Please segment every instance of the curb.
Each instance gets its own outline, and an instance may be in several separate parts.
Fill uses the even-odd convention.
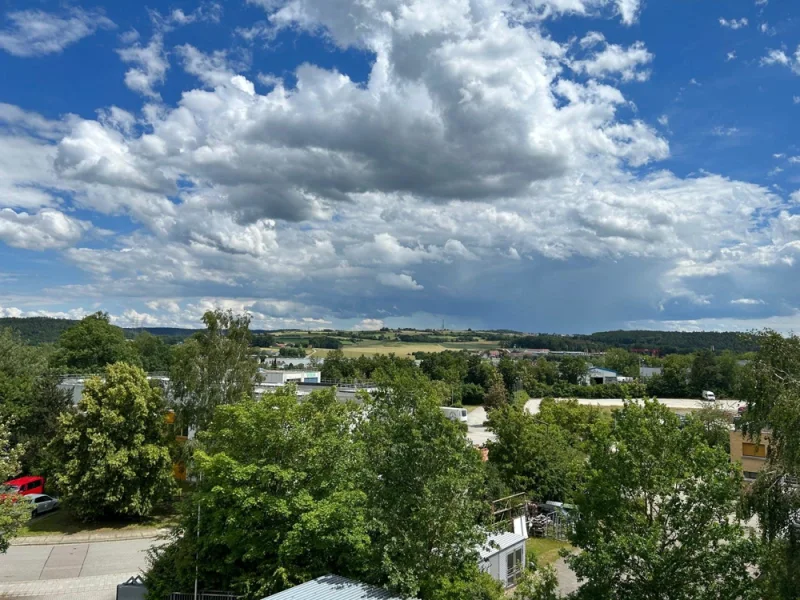
[[[124,532],[96,533],[31,536],[18,537],[11,540],[11,546],[34,546],[49,545],[78,544],[119,541],[146,539],[154,539],[168,532],[168,529],[143,529],[138,531]]]

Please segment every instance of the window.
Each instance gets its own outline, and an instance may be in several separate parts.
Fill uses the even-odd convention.
[[[757,444],[746,442],[742,442],[742,455],[745,456],[759,458],[766,458],[766,445],[761,444]]]
[[[45,496],[40,496],[42,497],[38,497],[33,501],[38,504],[45,502],[49,500],[49,498]]]
[[[743,471],[743,475],[745,480],[753,480],[757,479],[758,474],[757,472],[747,471]]]
[[[513,551],[512,551],[507,554],[507,564],[506,585],[509,586],[515,585],[522,576],[524,566],[523,563],[523,548],[519,548]]]

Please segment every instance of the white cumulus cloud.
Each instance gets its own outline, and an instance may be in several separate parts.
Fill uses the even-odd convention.
[[[7,26],[0,30],[0,48],[17,57],[33,57],[62,52],[66,47],[94,34],[99,29],[111,29],[116,25],[100,11],[88,11],[76,8],[57,14],[34,9],[10,12],[6,14]]]
[[[384,273],[380,273],[377,277],[378,282],[382,285],[404,290],[418,291],[424,289],[422,285],[418,284],[409,274]]]

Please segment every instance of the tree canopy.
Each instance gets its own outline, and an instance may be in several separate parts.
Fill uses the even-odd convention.
[[[59,351],[55,356],[56,363],[68,372],[93,373],[99,372],[107,365],[119,362],[127,362],[131,364],[139,364],[138,354],[135,349],[125,338],[123,330],[111,324],[108,313],[97,312],[84,318],[77,324],[61,333],[58,344]]]
[[[55,477],[56,484],[68,506],[83,520],[94,520],[116,516],[136,518],[149,515],[159,501],[169,496],[173,486],[170,457],[164,438],[165,406],[159,390],[151,386],[141,368],[123,363],[106,367],[104,378],[94,377],[87,381],[77,411],[63,414],[60,418],[59,429],[51,447],[61,465]]]
[[[577,598],[634,600],[656,598],[711,600],[741,598],[752,592],[754,579],[751,570],[757,558],[757,545],[735,518],[741,493],[742,478],[723,449],[708,447],[701,427],[689,426],[680,429],[676,416],[655,400],[646,400],[642,406],[629,401],[617,414],[613,426],[596,429],[588,456],[589,477],[577,500],[580,515],[572,541],[582,551],[568,558],[569,565],[584,582],[577,594]]]
[[[21,500],[19,496],[0,489],[0,553],[4,553],[8,549],[10,541],[30,516],[31,506]],[[0,483],[6,481],[19,473],[21,452],[23,447],[11,444],[11,435],[7,424],[0,418]]]

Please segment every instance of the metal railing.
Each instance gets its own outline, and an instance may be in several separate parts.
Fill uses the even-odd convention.
[[[242,597],[229,592],[209,591],[202,591],[197,594],[197,596],[193,593],[184,593],[176,592],[171,594],[168,598],[168,600],[237,600]]]

